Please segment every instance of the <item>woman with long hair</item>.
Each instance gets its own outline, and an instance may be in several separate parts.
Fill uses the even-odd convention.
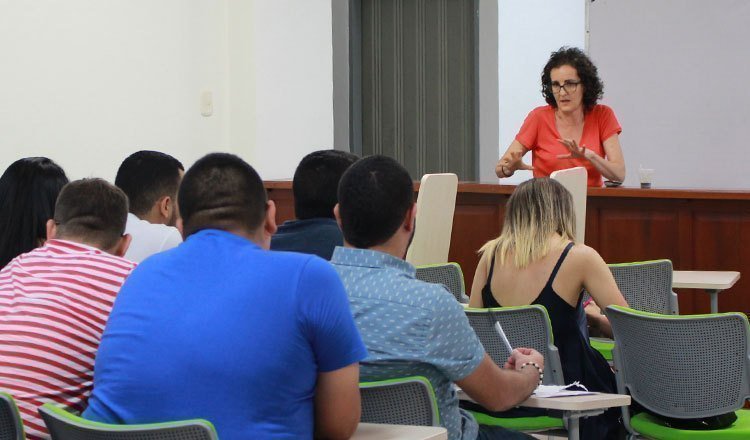
[[[481,258],[474,277],[470,302],[471,307],[494,307],[539,304],[545,307],[549,313],[555,344],[558,349],[566,383],[578,381],[592,391],[616,393],[614,376],[606,360],[590,346],[582,298],[584,288],[602,309],[612,305],[627,305],[607,265],[595,250],[583,244],[575,243],[575,216],[571,194],[557,181],[547,178],[535,178],[520,184],[508,200],[501,235],[480,248]],[[609,438],[619,429],[618,410],[610,410],[601,416],[586,418],[581,424],[582,438]],[[599,328],[602,333],[611,335],[611,329],[606,317],[597,311],[589,315],[589,324]]]
[[[63,186],[68,183],[68,179],[60,166],[46,157],[30,157],[20,159],[9,166],[0,178],[0,268],[4,267],[15,257],[42,245],[46,239],[46,222],[53,217],[56,199]]]

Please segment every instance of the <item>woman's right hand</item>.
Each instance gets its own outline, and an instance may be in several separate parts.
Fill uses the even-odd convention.
[[[527,151],[525,147],[521,143],[515,140],[513,142],[505,153],[497,163],[495,171],[498,178],[505,178],[510,177],[518,170],[528,170],[533,171],[533,167],[523,162],[522,158]]]

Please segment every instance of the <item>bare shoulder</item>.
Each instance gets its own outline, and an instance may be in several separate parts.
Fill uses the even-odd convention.
[[[589,265],[593,263],[603,263],[603,259],[600,255],[595,249],[584,244],[575,244],[569,252],[568,257],[573,263]]]

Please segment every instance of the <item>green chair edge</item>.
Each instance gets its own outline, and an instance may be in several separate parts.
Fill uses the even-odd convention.
[[[210,431],[213,439],[218,440],[218,435],[215,428],[212,423],[204,419],[195,419],[147,424],[132,424],[126,425],[110,424],[87,420],[76,415],[58,406],[46,402],[39,410],[40,413],[45,413],[55,418],[62,419],[71,424],[83,428],[101,428],[113,431],[136,431],[152,429],[171,428],[184,426],[189,424],[198,425],[202,425]]]

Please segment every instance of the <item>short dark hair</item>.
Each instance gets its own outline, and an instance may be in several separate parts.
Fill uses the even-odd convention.
[[[142,216],[148,213],[159,199],[164,196],[175,198],[180,180],[180,171],[185,171],[182,163],[170,155],[155,151],[142,150],[132,154],[123,161],[118,170],[115,180],[115,185],[123,190],[128,197],[130,212],[138,216]]]
[[[116,245],[118,241],[125,231],[128,211],[128,199],[124,192],[117,187],[100,178],[87,178],[68,183],[61,191],[56,202],[54,219],[57,226],[57,236],[62,239],[81,239],[103,250],[108,249]]]
[[[313,218],[334,218],[333,209],[338,200],[337,195],[338,185],[341,177],[348,167],[358,160],[358,156],[348,152],[333,150],[323,150],[310,153],[302,159],[295,171],[293,179],[293,187],[295,214],[297,219],[303,220]]]
[[[17,160],[7,168],[0,179],[0,269],[21,253],[26,253],[39,246],[46,237],[46,222],[53,217],[55,202],[60,191],[69,180],[61,167],[47,157],[29,157]]]
[[[386,156],[374,155],[359,160],[348,169],[341,178],[338,192],[339,208],[342,230],[346,242],[357,248],[369,248],[384,243],[391,238],[401,225],[407,213],[413,207],[413,182],[407,170],[395,160]]]
[[[589,57],[580,49],[573,47],[562,47],[557,51],[553,52],[543,70],[541,78],[542,86],[542,93],[546,102],[554,108],[558,107],[557,106],[551,86],[551,70],[566,65],[575,68],[580,79],[583,90],[583,96],[582,100],[585,111],[589,111],[594,108],[598,100],[602,98],[604,86],[598,75],[598,70]]]
[[[267,195],[260,176],[250,165],[235,155],[224,153],[213,153],[205,156],[199,160],[186,172],[179,189],[178,204],[183,223],[183,232],[185,237],[204,229],[213,228],[225,230],[236,229],[253,232],[262,225],[266,214]]]

